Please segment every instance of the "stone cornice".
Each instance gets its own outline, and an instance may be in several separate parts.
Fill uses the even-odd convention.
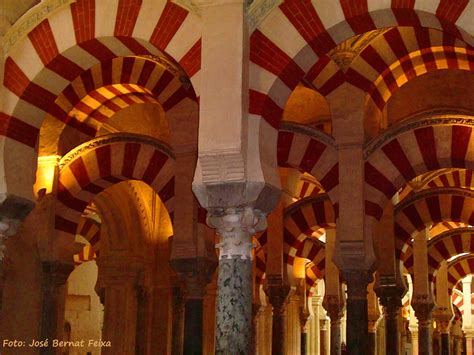
[[[364,149],[364,160],[367,160],[372,154],[386,143],[402,133],[416,129],[429,126],[452,125],[462,125],[474,127],[474,114],[468,111],[451,108],[440,108],[419,113],[408,118],[399,123],[392,126],[386,131],[368,143]]]
[[[70,162],[79,156],[87,152],[102,146],[114,143],[125,143],[130,142],[149,145],[153,146],[167,155],[171,158],[175,160],[174,154],[169,146],[150,137],[136,134],[125,133],[116,133],[98,137],[82,144],[72,150],[62,157],[59,163],[59,168],[60,170]]]

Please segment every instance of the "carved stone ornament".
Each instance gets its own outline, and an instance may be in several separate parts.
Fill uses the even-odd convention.
[[[252,259],[252,251],[254,244],[250,241],[252,235],[259,231],[266,229],[267,225],[266,219],[266,215],[250,207],[243,208],[229,208],[224,211],[219,211],[208,214],[207,223],[211,227],[216,228],[218,233],[221,237],[221,241],[215,246],[220,250],[219,259],[237,257],[244,259]]]

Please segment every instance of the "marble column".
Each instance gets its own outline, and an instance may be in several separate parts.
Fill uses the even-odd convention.
[[[183,353],[184,343],[184,329],[185,309],[184,294],[183,290],[181,286],[176,286],[172,288],[172,315],[172,355],[180,355]]]
[[[64,324],[64,309],[67,290],[66,282],[70,274],[73,270],[73,265],[54,262],[46,261],[42,263],[43,278],[42,283],[42,306],[41,329],[41,339],[62,339],[62,331]],[[40,348],[40,354],[58,354],[60,349],[52,347],[52,343],[50,340],[48,348]]]
[[[282,278],[277,275],[269,275],[265,289],[268,296],[269,302],[272,306],[272,354],[275,355],[285,354],[286,344],[285,345],[286,333],[286,307],[290,290],[290,285],[284,284]]]
[[[466,354],[474,354],[474,348],[473,344],[474,336],[474,331],[470,330],[464,330],[465,338],[466,350]]]
[[[418,355],[419,353],[419,342],[418,329],[416,328],[410,328],[411,341],[412,351],[412,355]]]
[[[453,316],[446,308],[438,308],[433,312],[433,316],[436,320],[437,328],[440,334],[441,338],[441,350],[440,355],[450,355],[451,351],[450,350],[450,331],[451,323]]]
[[[372,275],[370,272],[361,270],[355,270],[351,271],[345,271],[342,273],[347,284],[347,299],[346,303],[347,315],[347,348],[348,354],[355,355],[364,355],[368,354],[368,313],[367,290],[367,286],[372,280]]]
[[[251,208],[247,207],[243,209],[231,208],[208,215],[208,225],[214,226],[220,236],[220,243],[216,245],[219,250],[218,292],[216,310],[216,355],[233,353],[240,354],[249,354],[251,349],[252,311],[252,251],[253,245],[251,241],[252,236],[258,230],[266,229],[266,216]]]
[[[301,336],[301,340],[300,344],[301,350],[301,355],[305,355],[309,354],[309,325],[310,327],[309,321],[311,316],[308,307],[305,305],[303,305],[300,310],[300,316]],[[304,300],[305,304],[307,302],[306,297]]]
[[[415,312],[418,322],[419,345],[418,349],[419,349],[418,353],[421,355],[432,355],[432,333],[431,335],[432,327],[432,312],[435,306],[433,302],[429,297],[425,296],[420,296],[414,295],[412,302],[412,306]]]

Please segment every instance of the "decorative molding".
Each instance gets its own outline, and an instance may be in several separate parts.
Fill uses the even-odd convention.
[[[428,126],[453,125],[463,125],[471,127],[474,127],[474,116],[473,112],[463,110],[448,108],[441,108],[422,112],[403,120],[398,124],[396,124],[391,127],[384,133],[368,143],[364,149],[364,160],[367,160],[372,154],[386,143],[397,136],[405,132]]]
[[[59,163],[59,170],[61,170],[69,163],[76,158],[84,153],[102,146],[114,143],[124,143],[131,142],[150,145],[156,148],[171,158],[175,160],[174,154],[169,146],[150,137],[136,134],[124,133],[116,133],[98,137],[80,145],[62,157]]]
[[[6,57],[11,48],[20,40],[27,35],[30,31],[50,14],[60,8],[75,2],[77,0],[44,0],[32,8],[19,18],[5,34],[0,45],[3,47],[3,51]]]
[[[245,166],[243,157],[240,151],[236,152],[208,153],[199,155],[199,161],[201,166],[203,183],[214,183],[226,181],[245,181]]]
[[[439,234],[435,236],[428,241],[427,246],[428,249],[434,245],[435,244],[439,242],[443,239],[462,234],[470,234],[474,235],[474,228],[472,227],[462,227],[451,230]]]
[[[284,1],[280,0],[253,0],[248,7],[247,16],[248,25],[249,29],[249,33],[252,33],[269,13],[276,7],[280,5]]]
[[[296,133],[305,135],[315,139],[335,149],[337,148],[336,142],[333,137],[317,129],[303,125],[291,122],[282,122],[279,131],[286,132]]]

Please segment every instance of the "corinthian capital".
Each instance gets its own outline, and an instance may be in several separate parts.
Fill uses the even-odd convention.
[[[220,259],[224,258],[239,257],[243,259],[247,259],[252,258],[252,251],[253,245],[250,237],[258,231],[264,230],[267,226],[266,215],[250,207],[243,208],[229,208],[211,213],[207,216],[207,224],[212,227],[217,229],[218,234],[221,236],[221,242],[215,246],[220,249]]]

